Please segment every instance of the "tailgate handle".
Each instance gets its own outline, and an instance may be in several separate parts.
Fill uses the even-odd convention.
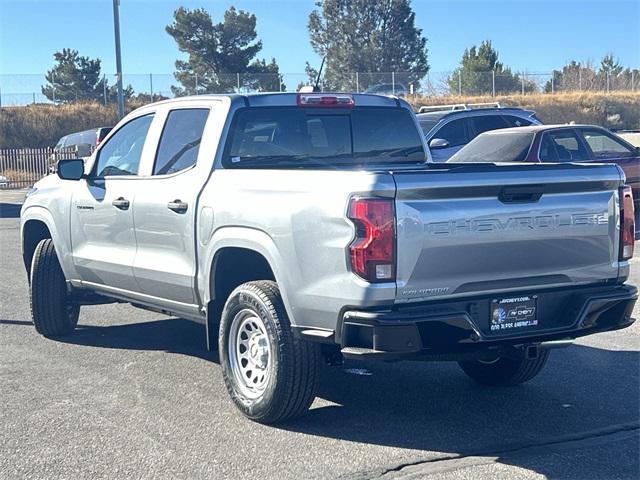
[[[532,186],[527,186],[505,187],[502,189],[499,195],[499,200],[504,203],[530,203],[537,202],[541,197],[543,193],[543,187],[534,185]]]

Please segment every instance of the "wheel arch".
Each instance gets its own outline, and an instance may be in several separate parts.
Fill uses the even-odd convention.
[[[22,250],[23,261],[28,278],[30,275],[31,265],[36,246],[42,239],[51,238],[62,269],[67,279],[73,278],[72,274],[71,255],[70,249],[68,244],[60,234],[58,230],[51,214],[46,208],[38,206],[33,206],[24,210],[21,216],[21,230],[20,235]]]
[[[212,341],[212,334],[217,334],[216,325],[228,294],[240,284],[256,280],[273,280],[278,284],[286,311],[289,317],[291,324],[295,324],[288,296],[289,278],[282,267],[282,260],[273,239],[263,231],[244,227],[224,227],[216,231],[208,244],[200,276],[201,297],[208,310],[209,343]]]

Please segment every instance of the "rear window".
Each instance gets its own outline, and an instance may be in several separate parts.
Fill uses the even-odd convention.
[[[506,162],[521,162],[525,160],[534,137],[534,133],[511,133],[509,134],[484,134],[479,136],[450,158],[446,163],[483,163]]]
[[[424,163],[425,155],[420,136],[411,113],[403,108],[376,108],[372,107],[321,109],[294,107],[241,109],[234,120],[222,164],[230,168],[275,168],[361,166],[382,163]]]
[[[87,130],[85,131],[79,132],[68,135],[65,146],[88,145],[95,146],[96,142],[96,136],[97,130]]]

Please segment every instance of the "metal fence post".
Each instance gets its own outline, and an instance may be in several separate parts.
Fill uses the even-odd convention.
[[[0,108],[2,108],[2,99],[1,88],[0,91]]]
[[[495,83],[495,70],[492,70],[492,95],[494,98],[496,94]]]
[[[356,93],[359,93],[359,72],[356,72]]]
[[[632,68],[631,73],[631,91],[633,92],[635,91],[634,82],[634,74],[635,72]]]
[[[524,74],[525,73],[521,72],[521,83],[522,87],[521,88],[522,94],[524,97],[525,93],[525,87],[524,78]]]
[[[237,89],[239,93],[240,90],[240,73],[238,73],[236,74],[237,78]]]
[[[606,90],[608,94],[610,91],[610,71],[607,71],[606,74]]]
[[[33,92],[33,104],[35,104],[36,103],[35,98],[35,92]]]
[[[103,75],[103,96],[104,106],[107,106],[108,101],[107,96],[107,88],[106,75]]]
[[[461,96],[462,94],[462,84],[461,75],[461,71],[458,71],[458,95]]]
[[[195,95],[198,95],[198,76],[196,72],[195,75]]]
[[[278,91],[281,92],[282,92],[282,79],[279,73],[278,76],[278,85],[279,83]]]
[[[395,72],[391,72],[392,88],[392,94],[395,95]]]
[[[579,90],[581,93],[582,89],[582,67],[579,67]]]
[[[551,80],[551,93],[554,94],[554,76],[552,73]]]
[[[153,84],[152,73],[149,74],[150,88],[150,92],[151,102],[155,101],[154,100]]]

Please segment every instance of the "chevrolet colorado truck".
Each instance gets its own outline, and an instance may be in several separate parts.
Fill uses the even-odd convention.
[[[80,159],[60,160],[56,174],[41,179],[30,192],[21,211],[22,252],[30,283],[30,299],[35,330],[52,338],[71,334],[77,324],[80,307],[117,301],[203,323],[208,348],[218,348],[225,385],[237,408],[253,420],[270,424],[305,413],[313,400],[319,361],[339,363],[343,358],[456,361],[473,380],[488,385],[513,385],[527,381],[541,371],[553,347],[565,346],[577,337],[629,326],[638,290],[625,284],[633,251],[634,216],[632,195],[619,166],[591,164],[433,164],[415,115],[403,99],[361,94],[301,94],[207,95],[164,101],[139,108],[120,121],[86,163]]]

